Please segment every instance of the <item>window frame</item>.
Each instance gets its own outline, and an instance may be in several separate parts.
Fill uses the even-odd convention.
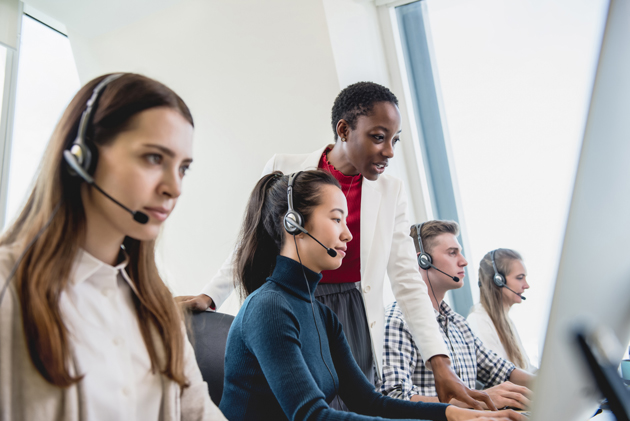
[[[413,195],[410,200],[421,220],[409,222],[415,223],[433,219],[445,219],[457,221],[460,225],[460,234],[458,238],[464,255],[469,245],[453,161],[442,99],[438,86],[439,82],[425,2],[421,0],[376,0],[375,5],[377,6],[393,89],[404,93],[404,98],[400,99],[401,109],[408,126],[403,128],[403,133],[411,133],[414,153],[406,157],[406,164],[409,169],[411,189],[415,192],[414,186],[421,186],[419,193]],[[466,282],[460,289],[449,291],[448,300],[455,311],[463,316],[467,316],[474,302],[478,300],[478,290],[471,287],[470,282]],[[422,24],[418,25],[416,20],[414,27],[404,28],[399,19],[401,7],[416,4],[418,17]],[[417,42],[422,44],[420,50],[412,53],[405,37],[405,29],[408,36],[413,31]],[[475,263],[470,261],[465,269],[467,280],[470,273],[475,273],[477,269]]]
[[[7,50],[4,85],[0,111],[0,227],[3,227],[5,223],[8,192],[8,183],[14,122],[15,110],[17,91],[17,81],[20,50],[20,44],[22,21],[24,13],[24,2],[19,2],[19,13],[20,19],[17,27],[18,35],[18,42],[16,50],[9,48]]]

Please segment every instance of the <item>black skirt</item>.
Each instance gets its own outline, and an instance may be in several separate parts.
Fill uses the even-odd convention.
[[[375,368],[372,350],[372,344],[368,326],[366,313],[361,293],[357,287],[358,283],[326,284],[320,283],[317,287],[314,294],[316,299],[327,306],[336,314],[342,325],[344,333],[346,337],[355,360],[362,371],[370,382],[374,384],[375,375],[374,366]]]

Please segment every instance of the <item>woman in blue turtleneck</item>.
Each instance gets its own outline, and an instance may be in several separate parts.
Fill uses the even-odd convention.
[[[385,397],[376,392],[354,360],[338,319],[329,308],[312,298],[323,271],[339,268],[345,255],[346,243],[353,238],[346,225],[347,203],[336,179],[328,173],[320,170],[299,172],[289,177],[277,172],[264,176],[256,185],[249,201],[235,256],[238,283],[246,299],[231,327],[226,350],[224,390],[220,408],[230,421],[249,420],[373,420],[382,418],[448,420],[522,419],[512,411],[492,412],[493,418],[483,418],[484,413],[442,404],[403,401]],[[328,404],[338,394],[352,412],[340,412],[329,408]],[[301,225],[309,234],[295,227],[295,218],[286,218],[289,200],[300,215]],[[337,251],[332,254],[326,247]],[[314,238],[326,246],[321,246]]]

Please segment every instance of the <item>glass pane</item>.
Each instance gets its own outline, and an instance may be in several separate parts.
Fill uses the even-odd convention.
[[[0,45],[0,105],[1,107],[4,90],[5,75],[7,50],[4,46]]]
[[[17,83],[16,106],[11,152],[6,218],[5,226],[13,220],[23,204],[29,191],[45,148],[58,120],[67,105],[80,86],[79,79],[68,38],[24,14],[22,25],[22,29]]]
[[[478,264],[487,251],[500,247],[516,249],[523,255],[528,272],[527,301],[513,307],[511,314],[532,362],[539,365],[539,349],[543,342],[585,122],[608,2],[604,0],[521,0],[517,1],[491,0],[427,0],[428,19],[438,80],[454,167],[463,214],[461,219],[469,241],[467,258],[474,267],[468,280],[476,291]]]

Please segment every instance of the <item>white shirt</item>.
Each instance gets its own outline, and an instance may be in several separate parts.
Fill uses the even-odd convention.
[[[65,325],[68,329],[71,355],[68,367],[70,376],[85,375],[82,380],[66,388],[55,387],[45,380],[32,363],[25,338],[18,295],[13,281],[9,284],[4,298],[0,303],[0,420],[25,421],[90,421],[94,420],[225,421],[223,415],[210,399],[207,385],[203,380],[191,344],[184,335],[183,370],[190,386],[183,389],[175,382],[160,373],[151,374],[149,356],[140,331],[133,301],[133,286],[124,270],[125,262],[114,268],[81,251],[75,259],[68,283],[60,297],[60,307]],[[2,246],[0,250],[0,286],[4,284],[15,263],[16,254],[11,246]],[[157,346],[156,351],[160,360],[164,358],[164,348]],[[154,340],[160,341],[158,335],[152,331]]]
[[[63,318],[69,332],[79,373],[84,375],[82,382],[89,400],[87,408],[89,420],[135,420],[139,419],[158,420],[162,394],[160,375],[151,372],[151,361],[141,333],[136,311],[132,299],[133,285],[124,269],[127,264],[127,259],[115,267],[106,264],[84,251],[80,251],[70,280],[60,299],[60,306]]]
[[[496,328],[489,315],[481,304],[477,303],[472,309],[467,318],[467,322],[474,333],[483,343],[486,347],[492,350],[502,358],[509,360],[507,353],[500,339]],[[517,344],[524,358],[527,365],[524,370],[531,373],[536,372],[536,367],[532,365],[523,346],[517,330],[508,314],[508,321],[514,333]]]

